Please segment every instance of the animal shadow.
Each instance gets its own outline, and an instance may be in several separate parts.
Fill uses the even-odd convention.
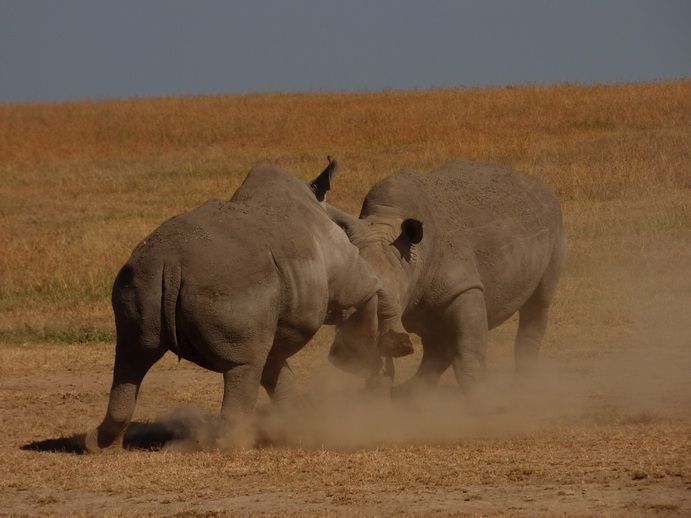
[[[123,449],[155,451],[162,449],[168,443],[175,440],[184,439],[186,435],[184,430],[174,424],[155,422],[149,423],[132,422],[128,428],[123,439]],[[59,453],[82,454],[86,453],[83,447],[83,434],[73,435],[74,436],[47,439],[39,441],[35,441],[21,446],[21,450]]]

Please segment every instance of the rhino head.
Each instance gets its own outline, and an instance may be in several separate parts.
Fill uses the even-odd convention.
[[[344,230],[350,241],[360,250],[360,255],[372,268],[383,284],[384,304],[390,306],[389,315],[402,316],[402,308],[408,307],[418,295],[415,288],[419,283],[419,278],[426,275],[429,265],[425,264],[430,240],[427,235],[432,229],[425,221],[431,222],[432,218],[428,211],[424,189],[416,189],[415,184],[420,174],[414,171],[401,171],[395,177],[389,177],[375,184],[364,200],[359,219],[331,206],[327,207],[327,211],[332,220]]]
[[[327,206],[327,212],[333,221],[343,229],[351,242],[359,249],[360,255],[370,266],[382,284],[379,294],[379,331],[378,348],[381,355],[387,357],[399,357],[413,353],[412,345],[402,325],[403,309],[411,304],[417,295],[415,287],[419,285],[419,277],[426,274],[424,263],[426,228],[422,220],[429,217],[420,193],[403,182],[392,182],[384,180],[374,186],[365,199],[359,219],[331,206]],[[378,198],[385,197],[391,199],[391,191],[396,191],[397,199],[404,198],[400,204],[380,203]],[[410,175],[420,175],[412,170]]]

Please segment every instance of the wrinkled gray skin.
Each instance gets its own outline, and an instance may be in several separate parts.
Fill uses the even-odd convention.
[[[466,395],[480,394],[485,372],[485,355],[488,331],[519,312],[519,326],[515,343],[515,368],[519,377],[532,371],[547,325],[548,313],[565,257],[565,246],[559,200],[550,188],[532,176],[503,167],[457,159],[425,175],[411,170],[399,171],[376,183],[365,198],[359,220],[329,206],[329,214],[344,230],[383,282],[389,298],[397,302],[405,329],[422,337],[423,357],[414,377],[395,390],[399,394],[407,394],[419,388],[434,386],[447,368],[453,366],[455,376]]]
[[[295,395],[294,381],[285,360],[304,346],[330,315],[348,309],[348,318],[341,322],[329,358],[338,366],[366,377],[375,376],[382,363],[377,349],[379,281],[339,227],[328,218],[323,200],[336,166],[331,159],[329,167],[315,180],[308,184],[273,166],[255,166],[230,201],[211,199],[200,207],[166,221],[138,245],[115,279],[112,296],[117,335],[113,382],[106,415],[102,423],[83,438],[86,451],[97,452],[121,441],[134,409],[139,388],[145,373],[169,350],[201,367],[224,374],[224,392],[221,412],[225,421],[235,422],[253,410],[261,383],[274,401],[285,401]]]

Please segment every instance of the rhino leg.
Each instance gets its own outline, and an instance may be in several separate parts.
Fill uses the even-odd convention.
[[[537,300],[531,298],[519,311],[519,324],[514,346],[515,370],[517,381],[524,379],[535,371],[537,366],[537,358],[548,323],[548,306]]]
[[[231,419],[235,416],[244,416],[250,414],[254,409],[258,395],[258,391],[260,386],[263,368],[263,363],[252,361],[252,362],[235,365],[228,370],[224,372],[224,390],[221,414],[225,419]]]
[[[106,414],[102,422],[97,428],[87,432],[84,438],[84,449],[89,453],[98,453],[111,446],[121,446],[125,430],[129,424],[133,414],[140,386],[145,375],[148,371],[165,353],[165,349],[148,349],[119,340],[117,346],[112,385]]]
[[[414,376],[402,384],[392,389],[392,397],[397,398],[409,397],[422,391],[426,391],[436,387],[442,374],[448,369],[452,362],[454,346],[446,339],[444,331],[437,330],[424,332],[421,336],[423,351],[421,362]]]
[[[224,391],[221,409],[222,429],[217,438],[217,445],[220,449],[252,447],[255,442],[255,433],[252,415],[257,400],[262,370],[262,365],[255,362],[236,364],[223,373],[224,379]]]
[[[488,325],[485,301],[483,293],[478,289],[472,289],[458,296],[448,307],[443,314],[449,320],[448,337],[454,345],[452,364],[455,376],[463,392],[469,395],[473,394],[484,381],[485,377],[485,359],[488,336]]]
[[[506,408],[505,402],[489,391],[486,381],[485,359],[489,331],[485,300],[482,291],[478,289],[472,289],[459,296],[449,307],[445,314],[450,312],[453,322],[450,335],[455,347],[452,363],[455,376],[466,399],[466,411],[471,414],[480,415],[486,415],[504,412]]]
[[[488,335],[488,327],[484,294],[478,289],[472,289],[457,296],[444,310],[439,312],[434,328],[430,324],[421,334],[423,346],[423,357],[416,373],[412,378],[394,390],[395,396],[411,395],[422,390],[428,390],[436,386],[441,376],[449,366],[453,366],[455,376],[464,394],[474,401],[480,398],[485,378],[485,357]]]
[[[264,368],[261,379],[261,385],[264,387],[272,401],[277,407],[291,409],[302,406],[305,402],[300,393],[298,385],[286,360],[270,355]]]
[[[547,328],[549,308],[555,292],[559,276],[563,266],[565,253],[563,243],[558,243],[553,254],[551,261],[536,289],[519,311],[519,324],[514,348],[516,383],[523,383],[536,370],[538,354]]]

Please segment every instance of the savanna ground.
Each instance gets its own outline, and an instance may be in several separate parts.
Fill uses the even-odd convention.
[[[568,85],[349,94],[325,93],[222,96],[0,105],[0,513],[4,516],[466,516],[691,516],[691,81],[660,83],[592,86]],[[222,377],[167,356],[146,377],[124,453],[82,456],[72,437],[98,424],[105,411],[114,351],[114,331],[108,297],[112,280],[136,243],[165,219],[213,197],[229,198],[254,163],[267,160],[306,180],[325,167],[327,153],[338,157],[342,167],[328,201],[354,214],[369,186],[401,167],[427,171],[457,156],[507,165],[536,175],[555,188],[562,201],[570,253],[553,308],[550,330],[541,355],[541,374],[531,386],[517,392],[511,386],[513,319],[491,333],[488,357],[489,381],[507,412],[477,418],[465,414],[452,376],[445,377],[437,394],[404,404],[362,394],[362,382],[336,370],[325,361],[332,331],[326,327],[291,363],[311,407],[297,416],[273,416],[266,398],[260,400],[257,421],[259,447],[248,449],[219,449],[212,440],[222,393]],[[399,381],[411,374],[420,358],[416,356],[397,362]]]

